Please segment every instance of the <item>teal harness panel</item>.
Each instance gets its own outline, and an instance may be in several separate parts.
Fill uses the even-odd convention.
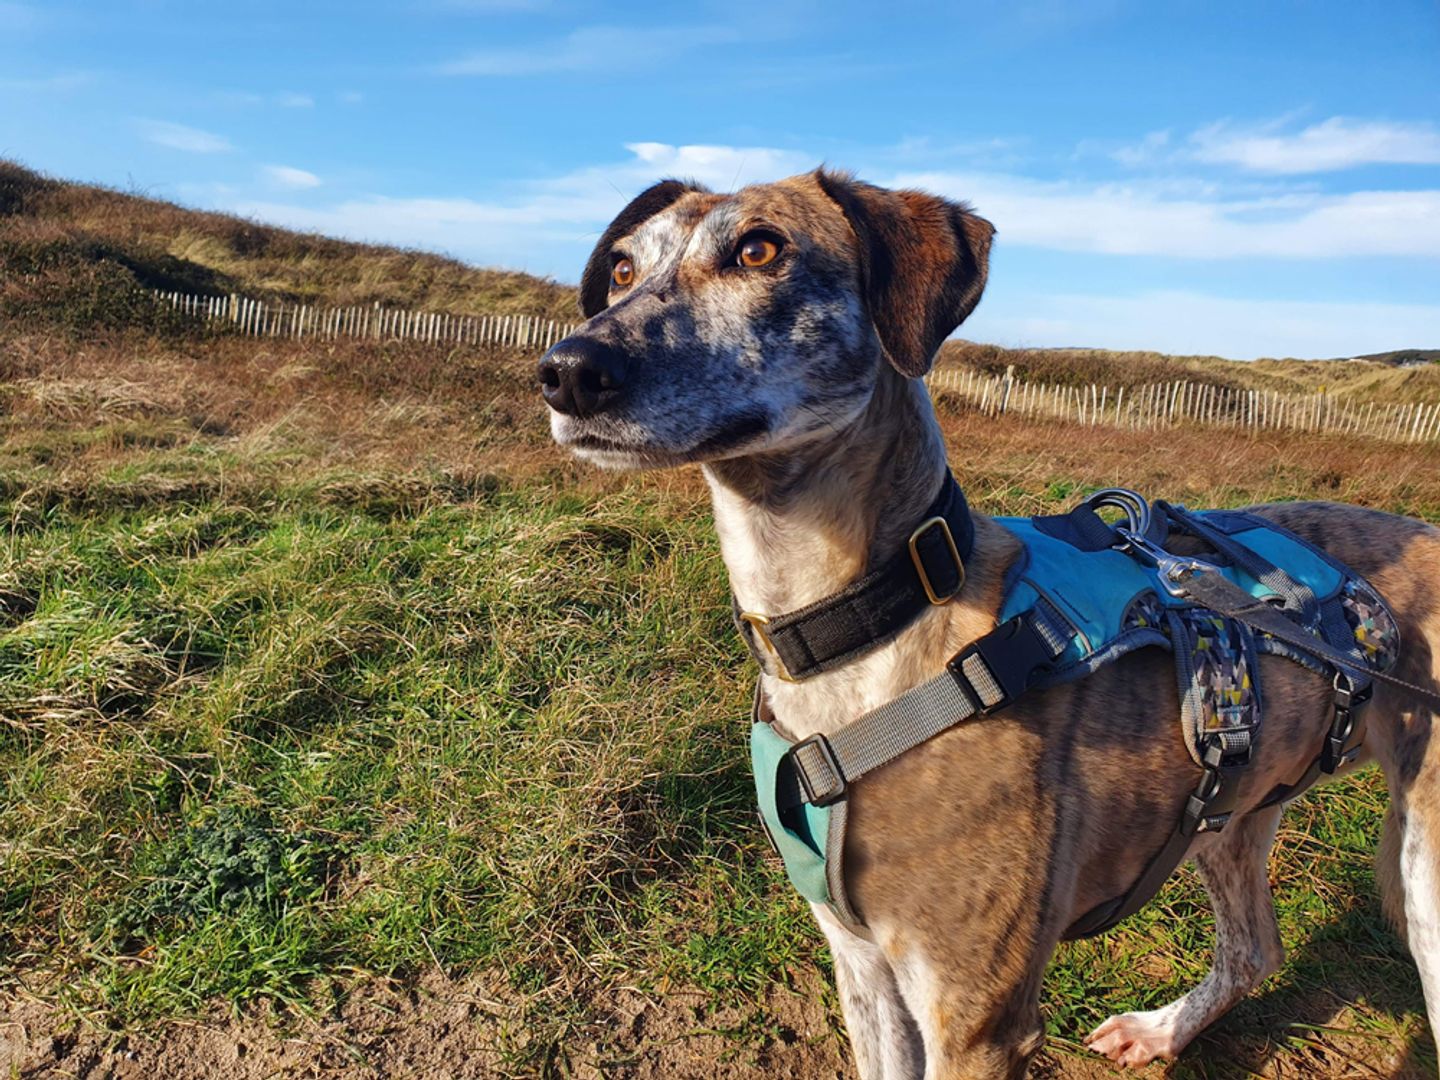
[[[1178,596],[1164,586],[1160,571],[1132,554],[1109,547],[1090,524],[1063,517],[994,519],[1018,539],[1024,549],[1007,574],[997,623],[1038,615],[1052,637],[1054,662],[1027,686],[1035,690],[1079,679],[1138,648],[1157,645],[1174,653],[1186,746],[1199,766],[1208,740],[1248,748],[1262,717],[1256,653],[1275,653],[1320,671],[1313,658]],[[1211,552],[1200,557],[1251,596],[1276,602],[1306,631],[1360,658],[1372,671],[1389,669],[1399,652],[1398,629],[1382,598],[1355,572],[1293,534],[1257,516],[1235,511],[1192,512],[1157,502],[1161,526],[1197,537]],[[781,814],[781,784],[795,784],[791,743],[760,718],[759,700],[751,737],[751,756],[761,816],[793,886],[811,903],[830,904],[843,919],[848,908],[840,862],[845,824],[844,802],[819,807],[808,801]]]
[[[826,850],[831,816],[830,808],[807,804],[787,822],[781,820],[776,797],[779,770],[792,744],[775,732],[769,723],[755,722],[751,731],[751,761],[762,819],[772,842],[782,857],[790,882],[805,899],[813,903],[830,903],[831,897],[827,880]]]
[[[1002,622],[1033,608],[1042,595],[1067,617],[1076,633],[1048,684],[1068,681],[1145,644],[1165,645],[1164,634],[1156,628],[1130,625],[1136,602],[1151,599],[1163,608],[1182,610],[1192,606],[1157,585],[1156,570],[1117,550],[1082,550],[1070,542],[1041,530],[1032,518],[999,518],[994,520],[1016,536],[1025,548],[1010,576],[998,621]],[[1347,576],[1338,566],[1303,541],[1253,520],[1257,524],[1228,534],[1231,539],[1259,555],[1309,589],[1321,604],[1338,595]],[[1236,565],[1219,567],[1226,577],[1258,598],[1280,595],[1257,577]]]

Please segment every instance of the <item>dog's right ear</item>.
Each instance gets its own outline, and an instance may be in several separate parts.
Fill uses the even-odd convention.
[[[971,313],[985,288],[993,226],[964,204],[915,190],[889,191],[822,168],[814,174],[822,190],[844,213],[858,239],[862,294],[890,364],[912,379],[926,374],[942,341]]]
[[[635,230],[639,225],[671,205],[686,193],[708,191],[704,187],[691,181],[668,179],[656,183],[634,198],[611,223],[591,253],[582,275],[579,302],[584,318],[591,318],[607,306],[612,269],[610,253],[615,241]]]

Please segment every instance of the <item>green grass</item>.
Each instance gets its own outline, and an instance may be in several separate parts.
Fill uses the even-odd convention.
[[[828,969],[822,941],[756,828],[745,752],[751,669],[730,625],[727,591],[702,487],[691,473],[604,478],[555,452],[524,377],[534,357],[302,343],[131,337],[87,342],[0,326],[0,992],[23,990],[118,1028],[201,1014],[216,1001],[320,1011],[376,975],[408,982],[431,968],[498,980],[513,1018],[504,1052],[522,1075],[566,1053],[620,985],[655,994],[683,986],[752,1011],[732,1029],[738,1053],[773,1030],[766,995]],[[1300,1075],[1336,1075],[1335,1054],[1403,1051],[1434,1072],[1415,971],[1380,916],[1371,866],[1384,804],[1382,779],[1372,772],[1312,795],[1288,816],[1272,869],[1290,961],[1174,1074],[1213,1077],[1259,1072],[1274,1051]],[[1435,449],[1298,437],[1279,442],[1176,428],[1161,456],[1145,434],[942,413],[955,469],[978,508],[1023,515],[1068,507],[1087,490],[1120,483],[1199,506],[1306,497],[1340,498],[1440,520],[1440,460]],[[1182,873],[1146,911],[1101,940],[1062,947],[1048,975],[1044,1002],[1056,1069],[1092,1024],[1115,1010],[1154,1006],[1189,988],[1208,964],[1210,917],[1194,878]]]
[[[6,537],[0,581],[9,596],[28,598],[0,633],[0,763],[5,780],[0,819],[0,977],[36,983],[49,972],[56,997],[122,1024],[197,1012],[212,998],[316,1006],[358,972],[405,976],[429,966],[503,971],[536,1024],[564,1024],[567,1013],[539,1006],[563,998],[573,1012],[605,981],[691,984],[731,1000],[753,997],[817,954],[817,936],[754,829],[742,723],[750,676],[730,628],[722,568],[696,496],[656,491],[642,481],[588,494],[560,482],[492,483],[479,498],[400,505],[359,495],[321,503],[324,477],[242,501],[170,499],[136,509],[57,507]],[[1415,973],[1380,919],[1370,864],[1383,806],[1383,785],[1374,773],[1319,794],[1290,818],[1277,872],[1283,933],[1296,948],[1273,993],[1239,1012],[1262,1033],[1315,987],[1349,986],[1368,1023],[1397,1037],[1419,1000]],[[1195,881],[1184,875],[1140,916],[1103,940],[1064,947],[1050,971],[1045,1007],[1059,1047],[1116,1009],[1155,1007],[1204,974],[1211,921]],[[1057,479],[1043,495],[1065,503],[1074,487]]]

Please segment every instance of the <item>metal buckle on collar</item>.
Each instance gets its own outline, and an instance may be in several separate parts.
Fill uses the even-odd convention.
[[[777,677],[783,681],[792,683],[799,682],[788,671],[768,633],[769,618],[764,614],[741,611],[740,618],[750,625],[756,637],[761,643],[765,651],[772,659]]]
[[[818,807],[829,806],[843,798],[847,789],[846,780],[832,749],[824,735],[817,733],[797,743],[792,747],[789,756],[806,797],[807,802]],[[818,775],[823,768],[824,776],[812,775],[812,767]]]
[[[910,535],[908,545],[911,558],[930,603],[936,606],[944,605],[956,596],[963,587],[966,576],[965,567],[948,522],[943,516],[935,516],[921,523]],[[944,539],[954,561],[957,574],[957,582],[955,588],[943,597],[936,592],[918,549],[918,542],[929,530],[938,526],[942,530]]]

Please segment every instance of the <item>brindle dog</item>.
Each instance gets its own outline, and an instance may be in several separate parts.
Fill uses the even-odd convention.
[[[581,306],[589,321],[541,360],[539,374],[556,441],[602,467],[635,468],[701,463],[733,592],[746,611],[783,614],[833,593],[898,551],[940,486],[946,453],[923,381],[938,347],[976,305],[985,283],[993,227],[966,207],[917,191],[889,191],[820,171],[723,195],[669,179],[639,195],[603,234],[582,275]],[[1038,985],[1057,941],[1076,917],[1125,890],[1167,838],[1197,777],[1182,740],[1171,660],[1158,650],[1142,650],[1075,684],[1025,696],[1001,714],[953,727],[852,788],[845,860],[848,890],[865,928],[850,930],[823,908],[815,913],[832,947],[843,1008],[861,1075],[868,1078],[1019,1077],[1043,1040]],[[1261,656],[1270,709],[1236,814],[1223,833],[1198,838],[1192,851],[1214,903],[1218,934],[1212,970],[1195,989],[1161,1010],[1111,1017],[1088,1037],[1091,1048],[1126,1066],[1171,1056],[1280,965],[1282,954],[1265,867],[1281,809],[1250,810],[1279,783],[1294,781],[1319,752],[1328,723],[1329,684],[1294,663]],[[792,684],[766,677],[764,688],[783,732],[792,739],[828,732],[939,673],[953,653],[994,627],[1003,573],[1018,551],[1010,533],[979,514],[965,590],[947,606],[931,608],[890,643],[841,668]],[[1422,977],[1432,1028],[1440,1018],[1440,747],[1430,739],[1440,715],[1382,685],[1369,708],[1366,756],[1382,764],[1393,796],[1381,858],[1387,909],[1406,936]],[[1354,567],[1387,597],[1400,623],[1404,654],[1395,674],[1432,688],[1440,683],[1440,530],[1414,520],[1348,506],[1313,503],[1263,506],[1260,511]]]

